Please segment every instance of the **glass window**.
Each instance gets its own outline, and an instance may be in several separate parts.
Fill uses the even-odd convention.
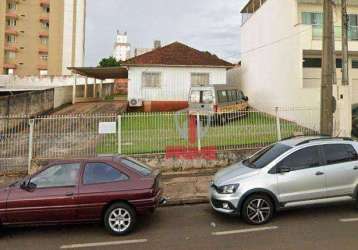
[[[320,58],[304,58],[303,61],[303,68],[321,68],[322,64],[322,59]],[[336,67],[338,68],[342,68],[342,59],[337,58],[336,61]]]
[[[16,10],[17,7],[16,2],[9,2],[8,5],[8,10]]]
[[[210,84],[210,74],[208,73],[191,73],[191,82],[192,86],[205,86]]]
[[[104,163],[88,163],[85,168],[83,180],[84,185],[85,184],[93,184],[106,183],[120,181],[126,180],[129,178],[124,174],[120,172],[120,171],[109,165]]]
[[[190,98],[190,102],[193,103],[200,103],[200,91],[198,90],[193,90],[192,92],[191,90]]]
[[[15,59],[16,57],[16,52],[10,51],[6,51],[5,54],[6,59]]]
[[[7,35],[6,38],[8,43],[15,43],[16,41],[16,36],[14,35]]]
[[[244,95],[242,91],[238,91],[237,94],[238,99],[239,101],[243,100],[245,96]]]
[[[283,167],[290,168],[292,171],[320,166],[319,147],[320,146],[315,146],[311,147],[308,147],[297,151],[291,154],[278,164],[279,167]]]
[[[278,157],[290,149],[291,149],[291,147],[281,143],[277,143],[267,147],[260,151],[255,154],[249,158],[243,161],[243,164],[249,167],[256,168],[262,168],[264,167]]]
[[[348,15],[349,19],[349,26],[356,26],[354,27],[358,26],[358,15],[354,14],[350,14]]]
[[[17,22],[16,23],[16,19],[7,19],[7,25],[10,27],[15,27]]]
[[[78,181],[78,176],[80,168],[80,163],[75,163],[73,164],[62,164],[53,166],[43,171],[31,179],[31,183],[35,184],[37,188],[56,187],[75,186]]]
[[[321,13],[303,12],[302,15],[302,22],[303,24],[312,25],[322,25],[323,23],[323,14]]]
[[[132,159],[131,160],[127,159],[121,159],[120,162],[126,166],[136,171],[145,176],[149,176],[151,174],[152,170],[148,167]]]
[[[227,91],[225,90],[219,90],[217,91],[218,99],[219,103],[223,103],[228,102],[228,98]]]
[[[41,44],[46,45],[48,45],[48,41],[49,41],[47,37],[41,37],[40,40]]]
[[[159,88],[161,85],[161,73],[159,72],[143,72],[142,75],[142,79],[143,87],[152,88]]]
[[[323,146],[323,150],[325,155],[326,163],[329,164],[334,164],[358,160],[358,156],[356,151],[355,150],[351,145],[343,144],[329,144]]]
[[[213,96],[213,92],[209,90],[210,91],[202,91],[202,103],[207,104],[212,104],[214,99]]]

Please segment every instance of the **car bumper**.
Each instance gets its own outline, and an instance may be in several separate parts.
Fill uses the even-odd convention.
[[[239,197],[237,193],[228,195],[229,194],[221,194],[216,191],[211,185],[209,188],[209,197],[210,203],[213,209],[218,212],[226,214],[239,215],[240,211],[240,209],[238,209],[238,205],[240,197]]]
[[[132,203],[136,209],[137,212],[140,213],[144,213],[148,211],[153,211],[160,205],[164,198],[162,196],[162,190],[159,190],[152,198],[139,200],[130,201],[131,205]]]

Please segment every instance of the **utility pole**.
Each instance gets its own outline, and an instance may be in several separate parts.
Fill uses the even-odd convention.
[[[320,130],[321,134],[328,135],[333,135],[333,88],[336,67],[335,62],[334,30],[333,27],[333,6],[334,4],[332,0],[324,0],[323,13],[324,11],[323,32],[323,46],[322,57],[321,98],[321,111]]]
[[[347,0],[341,0],[342,30],[342,81],[341,85],[338,85],[337,92],[337,97],[338,103],[337,108],[337,114],[336,118],[337,120],[336,124],[338,124],[337,135],[347,137],[351,137],[352,123],[352,108],[351,91],[351,87],[349,84],[349,71],[348,42],[348,36],[349,20],[347,12]]]

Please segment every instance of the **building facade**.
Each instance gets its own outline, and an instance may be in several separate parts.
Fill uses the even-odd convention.
[[[192,85],[196,85],[227,84],[227,70],[233,67],[232,63],[227,62],[208,52],[202,52],[181,43],[176,42],[133,58],[122,64],[128,68],[128,97],[129,105],[133,107],[139,107],[144,106],[145,111],[170,111],[183,109],[188,106],[189,91]]]
[[[322,52],[323,0],[252,0],[242,9],[241,42],[241,74],[242,88],[249,97],[252,106],[271,113],[273,107],[315,107],[319,109],[320,103],[321,66],[322,62],[321,56]],[[349,71],[352,90],[352,103],[358,103],[358,0],[348,1],[349,25]],[[335,40],[337,72],[337,83],[341,81],[341,69],[342,65],[341,56],[341,8],[338,3],[334,10]],[[334,95],[338,95],[340,91],[336,85],[333,89]],[[317,113],[316,123],[319,128],[319,111]]]
[[[29,0],[25,1],[13,0],[2,0],[0,3],[0,74],[15,74],[20,76],[31,75],[66,75],[71,73],[66,67],[78,67],[83,66],[84,62],[85,27],[86,7],[86,0]]]

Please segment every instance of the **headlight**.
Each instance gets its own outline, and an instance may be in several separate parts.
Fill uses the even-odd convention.
[[[230,184],[232,185],[227,185],[219,187],[217,191],[222,194],[232,194],[236,192],[239,186],[239,184]]]

